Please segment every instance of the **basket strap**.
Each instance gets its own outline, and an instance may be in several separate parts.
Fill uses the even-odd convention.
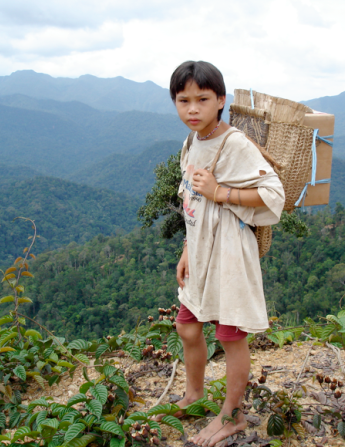
[[[222,150],[229,136],[235,132],[242,132],[237,129],[231,129],[229,133],[225,136],[221,144],[215,157],[209,170],[210,173],[214,173],[213,172],[218,161]]]
[[[312,152],[312,166],[311,185],[315,187],[316,179],[317,158],[316,145],[316,140],[322,141],[332,147],[333,147],[333,141],[329,141],[329,139],[333,139],[334,135],[326,136],[322,136],[318,135],[319,129],[314,129],[313,135]]]
[[[196,132],[195,131],[191,131],[188,136],[187,141],[187,151],[189,151],[190,147],[192,144],[193,139]]]
[[[301,193],[299,198],[295,204],[296,207],[299,206],[300,202],[303,201],[302,203],[302,207],[304,207],[304,203],[306,196],[308,185],[310,185],[314,186],[317,184],[324,184],[331,183],[331,179],[329,178],[330,179],[326,179],[315,181],[314,185],[312,185],[312,182],[307,182],[304,187]]]

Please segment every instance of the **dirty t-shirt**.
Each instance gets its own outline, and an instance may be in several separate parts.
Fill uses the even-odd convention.
[[[183,204],[188,242],[189,278],[185,278],[185,288],[179,290],[179,299],[201,322],[218,321],[222,324],[235,326],[244,331],[253,333],[263,331],[267,328],[268,324],[257,242],[254,234],[249,226],[274,224],[279,221],[285,200],[283,187],[277,175],[255,146],[241,133],[232,128],[217,138],[200,142],[195,135],[191,147],[187,151],[187,139],[184,144],[181,157],[182,180],[178,194],[183,198]],[[220,186],[239,188],[258,188],[258,192],[266,206],[254,208],[224,203],[220,205],[194,191],[192,181],[194,171],[198,169],[209,169],[227,132],[231,132],[222,151],[213,173]]]

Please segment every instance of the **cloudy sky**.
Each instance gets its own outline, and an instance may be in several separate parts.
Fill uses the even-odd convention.
[[[0,5],[0,76],[8,75],[17,70],[30,69],[57,77],[77,77],[83,74],[90,74],[101,77],[114,77],[120,75],[139,82],[150,80],[164,87],[168,87],[171,73],[178,64],[186,60],[205,60],[215,64],[223,73],[229,93],[235,88],[252,88],[258,91],[297,100],[305,100],[322,96],[337,95],[345,90],[345,54],[343,47],[345,40],[345,0],[109,0],[1,0]]]

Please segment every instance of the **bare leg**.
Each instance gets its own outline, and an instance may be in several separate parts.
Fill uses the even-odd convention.
[[[243,396],[248,379],[250,367],[250,358],[247,339],[245,338],[240,340],[234,341],[221,342],[225,352],[226,356],[227,392],[223,407],[220,413],[209,425],[193,438],[193,442],[198,445],[204,445],[213,446],[218,442],[235,433],[246,428],[246,419],[241,411],[235,419],[235,424],[229,422],[223,425],[221,419],[225,414],[231,417],[233,409],[240,408],[241,410]]]
[[[207,360],[207,348],[206,343],[202,329],[204,323],[196,322],[194,323],[187,323],[185,324],[177,323],[177,331],[181,337],[183,342],[183,346],[186,372],[186,390],[185,395],[182,400],[177,402],[177,405],[182,408],[190,404],[203,397],[204,381],[205,368]],[[155,419],[156,421],[160,421],[164,415],[158,415]],[[183,412],[178,412],[174,415],[178,417],[182,416]]]

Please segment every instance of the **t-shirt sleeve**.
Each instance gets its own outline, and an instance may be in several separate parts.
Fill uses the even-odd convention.
[[[187,137],[183,144],[183,146],[181,152],[180,161],[181,177],[183,178],[184,173],[186,169],[188,157],[187,143],[188,137]],[[183,199],[183,180],[182,180],[179,186],[178,192],[178,196],[182,199]]]
[[[259,150],[253,143],[248,140],[242,132],[237,132],[229,137],[220,157],[219,161],[214,172],[218,182],[224,186],[229,186],[240,189],[245,188],[258,188],[258,192],[266,206],[261,207],[247,207],[231,204],[224,203],[223,207],[231,210],[244,222],[250,225],[259,226],[275,224],[279,222],[285,201],[285,196],[283,187],[278,176],[272,167],[265,159]]]

